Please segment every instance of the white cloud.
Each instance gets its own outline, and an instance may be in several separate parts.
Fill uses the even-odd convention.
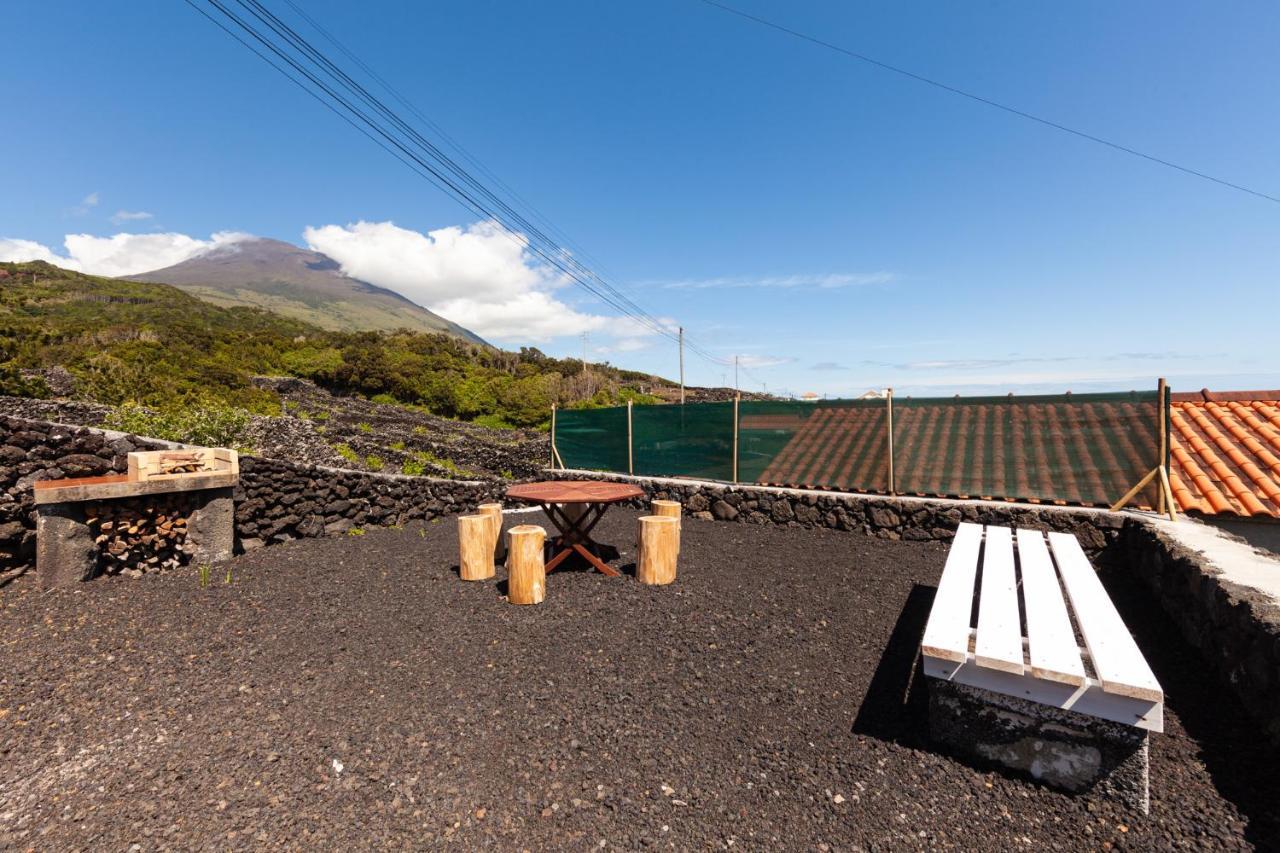
[[[671,289],[717,289],[726,288],[833,289],[891,283],[899,277],[893,272],[881,271],[869,273],[800,274],[784,276],[758,277],[722,277],[682,280],[660,283],[663,287]]]
[[[346,274],[391,289],[488,339],[542,342],[555,338],[608,329],[612,335],[638,336],[634,327],[611,318],[579,312],[553,294],[566,283],[560,273],[538,262],[527,249],[525,239],[489,222],[442,228],[424,234],[386,222],[361,222],[305,228],[304,239],[311,248],[335,259]]]
[[[746,368],[764,368],[780,366],[794,362],[795,358],[770,356],[738,355],[737,357],[739,366]]]
[[[145,220],[153,218],[153,214],[143,211],[128,211],[123,209],[118,211],[110,217],[110,221],[115,224],[120,224],[125,222]]]
[[[71,209],[71,213],[77,216],[82,216],[87,215],[90,210],[99,204],[99,193],[93,192],[83,198],[81,202]]]
[[[28,240],[0,238],[0,260],[9,261],[43,260],[64,268],[103,276],[122,276],[151,271],[175,264],[208,251],[252,236],[236,232],[219,232],[204,240],[177,233],[137,234],[121,233],[108,237],[100,237],[87,234],[69,234],[64,239],[65,255],[59,255],[47,246]]]

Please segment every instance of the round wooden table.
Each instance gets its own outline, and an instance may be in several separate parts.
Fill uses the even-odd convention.
[[[554,556],[546,563],[545,572],[550,573],[572,554],[578,554],[597,570],[609,576],[620,576],[619,572],[608,565],[600,556],[601,546],[589,537],[591,532],[609,505],[644,496],[644,490],[631,484],[593,481],[542,481],[512,486],[507,490],[506,497],[515,501],[538,504],[558,530],[558,535],[550,544]]]

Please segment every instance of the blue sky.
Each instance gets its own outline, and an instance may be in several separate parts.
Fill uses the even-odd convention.
[[[750,362],[742,387],[844,396],[887,385],[914,394],[1147,388],[1164,374],[1175,389],[1280,387],[1277,329],[1280,206],[1059,133],[784,36],[692,0],[616,3],[350,3],[315,0],[306,9],[591,255],[596,268],[655,315],[681,323],[704,350]],[[609,309],[495,248],[473,217],[309,98],[183,3],[141,0],[125,4],[20,2],[9,9],[0,67],[7,104],[0,177],[0,242],[75,256],[65,236],[160,235],[206,242],[217,232],[245,232],[323,248],[353,271],[468,318],[503,314],[499,342],[576,355],[588,330],[594,358],[673,376],[675,347],[607,320]],[[931,77],[1272,195],[1280,195],[1278,92],[1280,9],[1271,4],[772,3],[736,0],[738,7]],[[733,371],[689,355],[690,384],[719,383]],[[91,268],[108,243],[84,241],[82,263]],[[499,285],[477,302],[490,270]]]

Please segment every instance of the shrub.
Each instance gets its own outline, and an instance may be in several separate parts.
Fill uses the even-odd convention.
[[[179,442],[210,446],[242,447],[247,441],[246,430],[250,420],[248,412],[215,403],[191,407],[173,406],[160,409],[151,409],[127,403],[118,407],[106,417],[106,425],[111,428],[143,436]]]
[[[397,451],[405,451],[405,443],[402,441],[397,441],[389,444],[389,449]]]
[[[47,398],[51,396],[51,392],[43,378],[38,377],[28,378],[23,376],[17,367],[6,364],[0,364],[0,395],[35,398]]]
[[[368,434],[372,432],[372,428],[370,424],[366,422],[361,422],[357,424],[357,429],[362,433]]]
[[[515,430],[517,427],[498,414],[480,415],[473,420],[475,424],[492,429],[507,430]]]
[[[383,470],[384,462],[380,457],[373,455],[368,455],[365,460],[365,464],[368,469],[375,472]]]
[[[413,458],[409,458],[404,461],[401,468],[403,474],[411,476],[422,476],[425,472],[425,467],[422,461]]]
[[[358,454],[346,443],[341,443],[334,446],[335,451],[345,460],[349,462],[358,462],[360,458]]]

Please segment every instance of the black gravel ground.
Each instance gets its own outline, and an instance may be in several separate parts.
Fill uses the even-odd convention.
[[[443,847],[749,849],[1071,848],[1271,848],[1280,843],[1275,756],[1260,749],[1238,707],[1137,591],[1118,585],[1117,599],[1168,692],[1167,734],[1152,738],[1152,814],[1147,819],[1111,804],[1060,793],[938,754],[927,744],[914,656],[946,550],[938,544],[887,542],[834,532],[719,524],[686,519],[679,582],[664,589],[583,572],[555,572],[544,605],[518,608],[503,601],[500,582],[463,583],[457,578],[454,526],[446,522],[339,539],[298,541],[249,554],[215,570],[206,589],[194,569],[160,577],[98,580],[74,591],[45,594],[25,578],[0,594],[0,847],[19,849]],[[598,529],[631,562],[635,513],[614,509]]]

